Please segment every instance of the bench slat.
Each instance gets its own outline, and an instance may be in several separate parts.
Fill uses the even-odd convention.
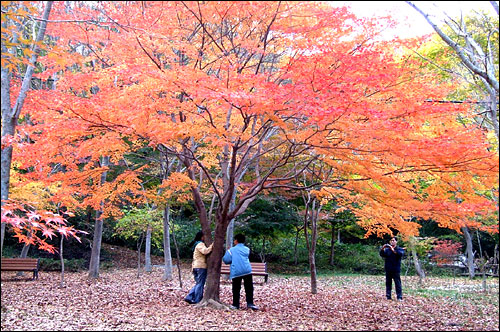
[[[269,281],[268,280],[267,263],[265,263],[251,262],[252,271],[252,275],[263,276],[265,277],[265,282]],[[228,264],[222,263],[221,268],[221,274],[230,274],[230,265]]]
[[[33,271],[33,279],[38,279],[39,259],[27,258],[1,258],[1,271]]]

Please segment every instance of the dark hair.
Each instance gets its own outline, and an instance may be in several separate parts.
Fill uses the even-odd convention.
[[[204,233],[200,230],[195,236],[194,240],[189,244],[189,246],[193,246],[196,242],[201,241],[202,241],[203,234]]]
[[[240,233],[240,234],[235,235],[234,239],[239,243],[245,243],[246,237],[245,239],[245,235]]]

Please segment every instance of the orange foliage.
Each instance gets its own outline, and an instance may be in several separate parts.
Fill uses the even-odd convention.
[[[32,116],[33,126],[24,127],[36,143],[15,150],[23,168],[33,166],[37,171],[30,175],[47,182],[58,181],[80,200],[80,206],[105,207],[105,216],[117,215],[120,199],[134,204],[148,196],[139,194],[140,171],[130,169],[101,185],[100,178],[104,171],[116,170],[127,154],[147,145],[154,150],[163,147],[186,162],[189,179],[168,180],[163,185],[165,192],[199,187],[208,198],[215,192],[222,201],[231,194],[231,183],[239,187],[237,202],[254,197],[259,191],[291,184],[295,174],[306,168],[308,161],[319,159],[334,169],[330,177],[321,181],[325,191],[345,206],[356,202],[360,207],[357,212],[369,234],[391,233],[395,230],[408,235],[418,235],[418,225],[408,221],[413,216],[435,219],[441,226],[458,230],[464,225],[479,226],[472,221],[477,215],[494,213],[496,207],[483,193],[498,186],[498,154],[489,151],[484,132],[477,128],[456,123],[457,114],[468,115],[465,106],[425,102],[445,98],[454,86],[441,84],[416,61],[402,55],[405,48],[413,47],[419,40],[378,42],[373,39],[389,20],[359,20],[347,11],[312,2],[130,2],[110,1],[77,5],[79,10],[67,10],[62,2],[55,2],[53,16],[59,20],[95,20],[84,23],[49,24],[48,34],[58,37],[58,51],[42,59],[47,69],[53,71],[71,66],[79,70],[65,70],[54,90],[32,92],[24,107]],[[99,167],[100,156],[111,156],[111,167]],[[151,164],[142,169],[154,175],[155,166]],[[64,172],[53,172],[55,164],[64,168]],[[80,47],[86,51],[79,55],[73,50]]]

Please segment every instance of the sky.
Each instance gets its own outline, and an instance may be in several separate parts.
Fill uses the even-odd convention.
[[[352,10],[356,15],[365,17],[376,16],[382,16],[390,13],[392,17],[399,17],[401,22],[405,23],[392,33],[404,37],[412,37],[435,32],[422,15],[403,1],[328,1],[333,6],[350,6]],[[417,6],[434,16],[433,18],[436,23],[445,17],[444,12],[453,17],[459,17],[461,10],[464,14],[471,11],[480,9],[492,14],[496,14],[491,4],[487,1],[413,1]]]

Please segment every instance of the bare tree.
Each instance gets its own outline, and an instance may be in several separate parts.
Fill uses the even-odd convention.
[[[458,20],[453,19],[449,17],[445,20],[446,25],[453,31],[453,36],[445,32],[434,20],[430,14],[426,12],[411,1],[405,1],[423,16],[445,43],[451,47],[459,58],[461,63],[467,70],[472,77],[476,85],[480,87],[488,98],[484,103],[488,106],[483,111],[487,122],[491,124],[496,134],[497,140],[499,136],[498,113],[499,81],[498,83],[498,61],[498,47],[493,46],[493,41],[498,39],[498,25],[494,26],[484,26],[485,34],[485,42],[475,39],[465,21],[463,17]],[[498,3],[495,1],[490,1],[497,14],[499,13]]]

